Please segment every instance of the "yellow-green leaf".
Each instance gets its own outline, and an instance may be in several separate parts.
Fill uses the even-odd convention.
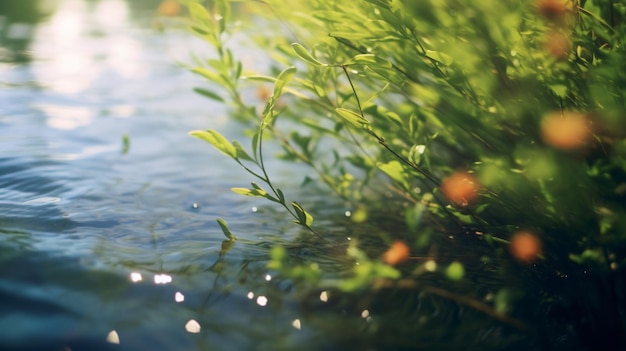
[[[452,57],[444,53],[436,51],[428,50],[426,50],[426,57],[427,57],[438,62],[439,62],[444,65],[449,66],[453,61]]]
[[[282,94],[282,91],[286,84],[292,79],[296,72],[296,68],[292,66],[287,68],[280,73],[277,78],[274,87],[274,89],[272,97],[276,99]]]
[[[401,163],[397,160],[393,160],[387,163],[378,163],[378,168],[386,174],[396,182],[402,185],[404,189],[408,189],[409,187],[407,179],[407,174],[404,169]]]
[[[304,48],[301,44],[297,43],[293,43],[292,48],[294,52],[299,58],[308,63],[314,65],[321,66],[325,66],[325,64],[324,64],[319,61]]]
[[[190,135],[196,137],[200,139],[208,142],[214,146],[218,150],[224,154],[231,157],[235,159],[237,158],[237,151],[235,147],[223,136],[219,132],[210,129],[205,131],[203,130],[197,130],[189,132]]]
[[[313,221],[313,217],[307,212],[296,202],[292,202],[293,207],[296,212],[298,219],[298,223],[301,224],[305,225],[309,227],[312,225]]]
[[[197,87],[193,89],[195,92],[208,98],[214,100],[221,102],[224,102],[224,99],[220,96],[217,94],[203,88],[202,88]]]
[[[210,14],[206,8],[202,5],[199,3],[193,2],[188,5],[189,13],[191,14],[192,18],[203,23],[209,23],[211,18]]]
[[[228,239],[232,241],[233,240],[237,240],[236,236],[231,232],[227,224],[224,219],[220,218],[217,218],[217,221],[222,231],[227,238]]]
[[[336,112],[345,120],[354,126],[358,128],[362,128],[370,124],[370,122],[359,114],[353,111],[343,108],[336,108]]]

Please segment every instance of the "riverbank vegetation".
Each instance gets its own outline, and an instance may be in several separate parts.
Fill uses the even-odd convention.
[[[215,57],[197,58],[192,71],[211,81],[196,92],[231,106],[231,116],[245,126],[249,142],[231,142],[215,129],[191,131],[191,135],[207,141],[250,173],[252,186],[232,189],[238,194],[264,198],[281,207],[323,247],[345,247],[343,258],[353,266],[330,278],[314,259],[294,260],[290,251],[278,245],[272,252],[270,266],[284,277],[348,293],[366,289],[402,289],[440,296],[471,307],[509,326],[524,330],[541,319],[540,329],[558,319],[566,326],[556,332],[571,333],[572,344],[587,348],[603,340],[625,344],[626,318],[624,268],[626,264],[626,49],[626,4],[622,1],[579,1],[557,0],[515,1],[420,1],[360,0],[355,2],[313,1],[286,2],[217,0],[206,2],[186,0],[191,30],[215,49]],[[295,189],[282,189],[272,179],[264,161],[270,157],[307,165],[311,171],[302,175],[303,185],[325,184],[329,195],[345,201],[353,226],[391,216],[404,224],[394,234],[377,237],[374,249],[357,236],[344,243],[315,225],[316,214],[308,209],[306,199],[286,200]],[[466,294],[473,259],[489,267],[503,282],[501,287],[480,295]],[[471,259],[437,257],[445,246],[433,252],[433,244],[443,236],[480,246]],[[235,55],[233,48],[244,43],[266,54],[261,63]],[[437,274],[448,278],[441,286],[424,286],[422,276]],[[266,143],[281,146],[279,155],[266,153]],[[544,336],[554,346],[556,335]]]

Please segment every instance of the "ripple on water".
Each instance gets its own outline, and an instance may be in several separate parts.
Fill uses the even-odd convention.
[[[59,205],[66,188],[59,180],[48,176],[49,171],[56,166],[54,162],[21,157],[19,158],[0,158],[0,225],[4,228],[14,228],[22,230],[38,230],[51,231],[69,227],[68,221]]]

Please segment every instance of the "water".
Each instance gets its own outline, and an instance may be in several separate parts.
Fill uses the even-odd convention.
[[[382,291],[359,295],[331,295],[327,302],[321,298],[323,291],[299,290],[293,282],[277,280],[266,267],[271,242],[290,243],[299,234],[284,213],[231,193],[228,188],[247,184],[251,178],[208,145],[187,135],[190,130],[211,127],[225,132],[230,137],[238,137],[237,125],[229,121],[224,108],[192,93],[192,88],[206,83],[175,64],[190,59],[190,50],[202,53],[205,47],[186,32],[172,29],[159,33],[154,11],[159,1],[85,0],[58,0],[55,11],[35,25],[12,29],[29,35],[5,40],[0,69],[0,349],[38,350],[256,350],[435,349],[498,349],[513,345],[534,346],[532,339],[453,301],[413,291]],[[329,219],[321,223],[338,232],[336,240],[346,239],[358,232],[403,230],[382,222],[378,228],[349,227],[342,204],[306,194]],[[230,248],[214,219],[224,217],[240,240]],[[477,268],[473,280],[486,289],[500,283],[483,268]],[[316,253],[332,269],[342,261],[313,248],[299,252],[304,258]],[[284,172],[277,177],[288,184],[297,184]]]

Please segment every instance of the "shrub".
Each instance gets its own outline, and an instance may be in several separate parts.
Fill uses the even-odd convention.
[[[415,250],[427,228],[473,236],[490,244],[517,268],[565,276],[590,272],[614,278],[622,274],[626,256],[626,120],[625,115],[626,53],[624,48],[626,5],[618,1],[574,1],[562,0],[514,1],[394,1],[388,0],[268,2],[258,1],[239,3],[235,13],[229,0],[215,0],[205,5],[188,0],[192,31],[216,48],[217,58],[199,62],[193,71],[218,84],[218,90],[198,89],[207,97],[232,104],[232,115],[247,124],[258,126],[252,134],[252,152],[248,153],[239,143],[231,143],[214,130],[192,132],[234,159],[264,184],[234,190],[240,194],[263,197],[283,205],[299,223],[313,231],[313,217],[298,203],[287,204],[281,190],[269,179],[263,161],[262,142],[271,138],[282,146],[282,159],[307,164],[335,194],[367,212],[367,207],[389,189],[403,199],[407,229],[404,240]],[[243,33],[272,60],[266,74],[252,71],[228,48],[235,33]],[[401,278],[397,270],[373,259],[371,268],[355,273],[368,276],[350,289],[372,282],[371,277]],[[273,92],[262,91],[267,101],[261,109],[242,97],[246,88],[274,84]],[[353,247],[350,256],[368,261]],[[624,296],[623,289],[607,303],[614,303]],[[401,276],[410,280],[425,269]],[[626,322],[617,317],[623,329]]]

